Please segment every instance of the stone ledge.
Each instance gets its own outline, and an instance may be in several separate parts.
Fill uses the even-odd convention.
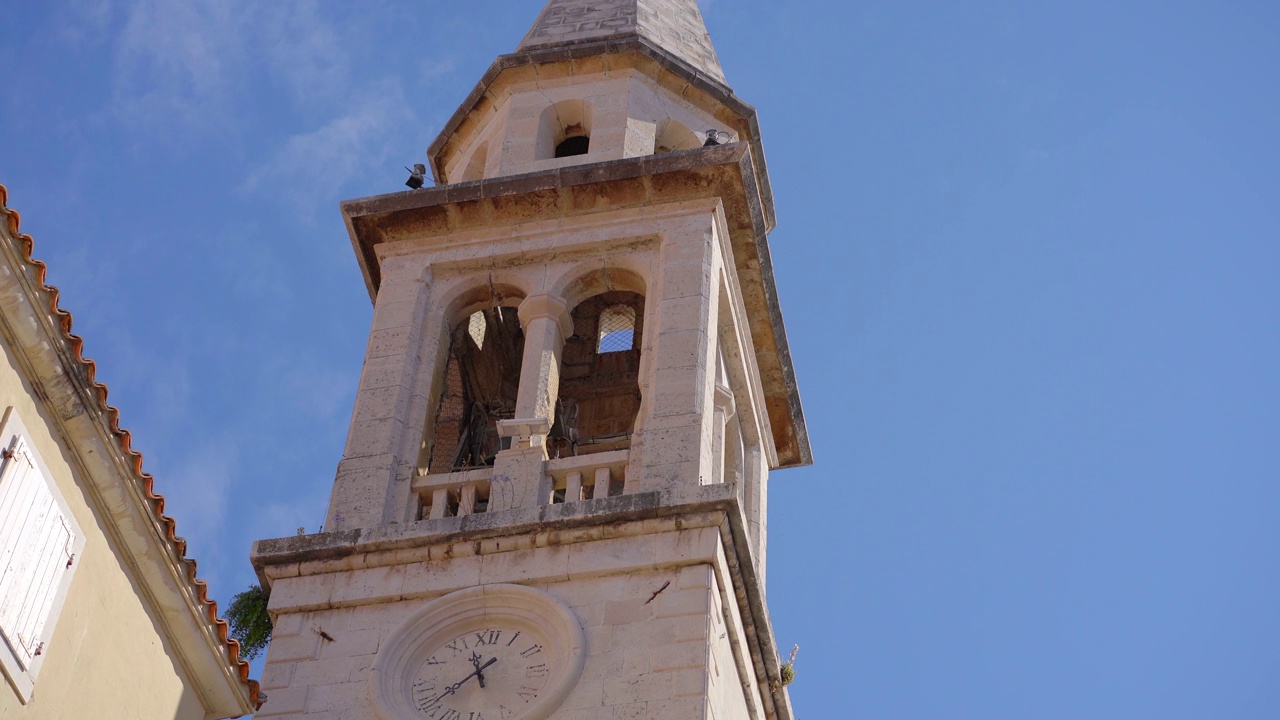
[[[253,544],[251,559],[263,582],[269,585],[264,568],[317,561],[341,560],[350,556],[435,545],[462,543],[479,544],[489,539],[522,536],[545,536],[564,531],[619,524],[654,518],[667,518],[717,510],[737,509],[736,484],[696,486],[679,493],[648,492],[585,501],[418,521],[413,523],[384,525],[379,527],[260,540]]]

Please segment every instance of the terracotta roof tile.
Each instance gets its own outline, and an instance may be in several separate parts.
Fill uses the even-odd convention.
[[[260,690],[258,681],[249,678],[250,664],[240,658],[239,642],[229,636],[229,622],[218,616],[217,602],[209,598],[207,584],[197,577],[197,564],[194,559],[186,557],[187,541],[176,535],[176,521],[163,513],[166,498],[155,491],[153,476],[143,471],[143,455],[132,449],[132,434],[120,426],[118,409],[108,404],[108,388],[103,384],[95,381],[96,363],[83,355],[83,339],[71,332],[73,319],[71,313],[59,307],[59,291],[56,287],[45,284],[47,268],[45,263],[32,257],[33,237],[20,232],[20,214],[7,206],[8,190],[0,183],[0,216],[4,217],[10,234],[21,243],[24,261],[36,269],[36,279],[42,289],[48,296],[49,309],[58,322],[65,341],[84,370],[85,376],[95,393],[99,412],[103,413],[120,448],[130,459],[135,479],[142,484],[153,511],[159,521],[183,566],[187,580],[207,613],[208,620],[215,628],[218,636],[227,648],[229,663],[249,692],[251,704],[260,708]]]

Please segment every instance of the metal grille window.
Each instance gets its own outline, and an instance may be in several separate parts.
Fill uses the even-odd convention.
[[[10,408],[4,423],[2,459],[0,463],[0,665],[24,702],[29,699],[56,617],[84,543],[84,539],[39,456],[28,440],[29,436]]]
[[[636,316],[634,306],[620,304],[607,307],[599,315],[599,335],[597,353],[607,353],[625,351],[633,349]]]
[[[483,311],[476,311],[470,317],[468,324],[468,333],[475,343],[478,350],[483,350],[487,323]]]

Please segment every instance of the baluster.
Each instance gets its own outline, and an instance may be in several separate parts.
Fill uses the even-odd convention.
[[[611,470],[608,466],[595,469],[595,489],[593,497],[598,498],[608,497],[611,492]]]
[[[462,516],[472,514],[474,510],[476,498],[476,486],[473,484],[467,484],[462,487],[460,491],[460,499],[458,512],[458,516]]]
[[[579,471],[571,471],[567,474],[566,483],[565,503],[582,501],[582,473]]]
[[[445,488],[438,488],[433,491],[431,509],[429,519],[438,519],[446,516],[448,505],[448,490]]]

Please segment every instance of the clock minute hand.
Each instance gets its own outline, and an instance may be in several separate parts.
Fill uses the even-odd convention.
[[[497,661],[497,657],[493,657],[482,665],[479,665],[476,670],[477,676],[480,681],[481,687],[484,687],[483,678],[481,671],[495,663]]]

